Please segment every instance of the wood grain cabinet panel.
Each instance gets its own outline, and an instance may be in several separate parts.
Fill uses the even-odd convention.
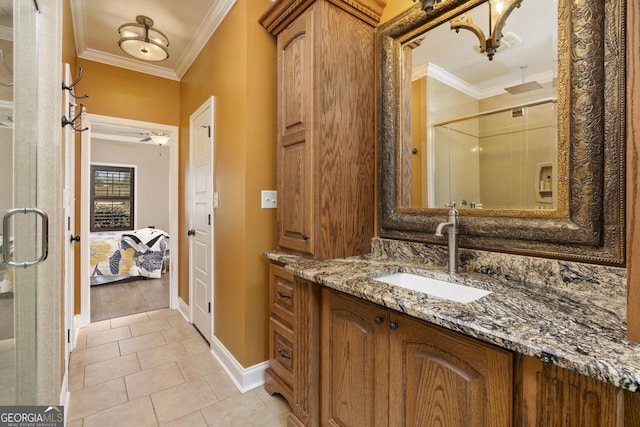
[[[314,230],[312,200],[313,169],[312,136],[308,119],[312,114],[313,88],[313,14],[309,12],[304,14],[279,34],[277,41],[278,57],[278,85],[279,89],[278,106],[277,185],[279,198],[278,219],[278,246],[299,252],[314,254]]]
[[[290,329],[293,329],[294,313],[294,279],[293,275],[285,271],[283,266],[273,263],[269,265],[270,277],[270,284],[269,288],[270,298],[270,310],[271,316],[278,319]]]
[[[322,297],[322,328],[321,417],[324,425],[339,426],[386,426],[388,354],[388,311],[382,308],[333,291],[324,289]]]
[[[292,405],[293,400],[293,389],[294,379],[293,368],[295,359],[294,320],[294,279],[293,275],[285,271],[281,264],[271,263],[269,269],[270,318],[269,323],[269,366],[265,371],[265,388],[270,394],[279,393]]]
[[[375,26],[386,3],[380,0],[279,0],[261,19],[261,23],[277,37],[277,137],[278,245],[280,250],[318,259],[336,258],[370,252],[370,241],[374,234],[375,190]]]
[[[390,323],[398,325],[390,334],[390,362],[389,425],[416,426],[510,426],[512,421],[512,400],[513,392],[512,353],[480,341],[404,315],[392,313]]]
[[[544,427],[548,426],[567,427],[589,427],[593,426],[604,427],[640,427],[640,393],[633,393],[569,370],[527,356],[519,355],[517,364],[522,368],[518,370],[516,409],[515,424],[528,427]]]
[[[329,289],[323,289],[322,300],[321,381],[321,419],[323,425],[358,426],[512,426],[513,366],[511,353],[469,337],[402,315],[379,306]]]

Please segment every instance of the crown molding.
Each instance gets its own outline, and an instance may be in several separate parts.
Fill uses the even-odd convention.
[[[418,68],[414,74],[414,76],[421,77],[426,75],[439,81],[467,95],[476,99],[481,99],[482,95],[481,90],[475,86],[465,81],[450,73],[441,67],[431,63],[430,63]]]
[[[94,61],[117,67],[128,69],[134,71],[148,74],[167,79],[179,81],[180,79],[176,74],[174,70],[149,63],[138,61],[91,49],[86,49],[85,51],[78,55],[78,58]]]
[[[208,12],[181,56],[176,66],[175,73],[180,80],[195,60],[206,44],[235,4],[237,0],[222,0],[217,2],[213,2],[213,6]]]
[[[435,79],[469,96],[479,100],[507,93],[503,88],[517,85],[522,83],[521,79],[506,82],[501,82],[499,85],[484,89],[481,89],[465,81],[450,73],[446,70],[432,63],[416,66],[412,71],[412,80],[416,80],[422,77],[427,76]],[[545,83],[551,81],[554,76],[552,71],[548,71],[527,77],[527,81],[536,81],[540,83]]]
[[[79,55],[87,49],[87,37],[86,13],[85,0],[70,0],[72,20],[76,51],[76,55]]]

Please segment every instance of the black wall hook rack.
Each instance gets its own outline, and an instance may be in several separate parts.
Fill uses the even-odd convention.
[[[84,105],[79,103],[79,112],[71,119],[69,119],[65,116],[62,117],[62,127],[69,125],[74,131],[79,132],[83,132],[89,129],[87,128],[89,127],[81,128],[82,115],[84,111]],[[69,117],[72,113],[71,111],[75,104],[69,103]],[[79,126],[76,123],[76,122],[80,121]]]
[[[70,95],[74,98],[77,99],[85,99],[89,97],[90,96],[86,94],[81,96],[76,96],[73,90],[76,85],[80,82],[83,76],[83,68],[79,66],[79,74],[76,80],[75,80],[71,83],[67,85],[63,80],[62,85],[62,89],[64,90],[68,90]]]

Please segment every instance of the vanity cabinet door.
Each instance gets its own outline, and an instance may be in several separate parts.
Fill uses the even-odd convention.
[[[321,403],[321,413],[322,425],[337,426],[387,426],[387,389],[388,357],[388,310],[344,294],[324,288],[322,297],[321,382],[322,386]]]
[[[566,369],[527,356],[519,355],[517,360],[521,368],[517,371],[520,376],[517,381],[516,422],[519,425],[540,427],[549,426],[567,427],[572,426],[625,427],[640,426],[640,394],[620,389],[614,386]]]
[[[416,426],[433,426],[437,425],[478,427],[483,426],[510,426],[512,419],[512,353],[472,338],[393,312],[389,321],[398,325],[390,334],[389,411],[389,425]]]
[[[321,375],[321,425],[360,426],[399,426],[506,427],[512,425],[513,388],[513,368],[512,353],[480,341],[395,312],[352,296],[324,288],[322,296]]]
[[[277,63],[279,93],[278,98],[278,137],[277,148],[278,174],[277,185],[279,199],[277,212],[278,222],[278,244],[282,247],[310,254],[314,254],[314,244],[312,196],[313,161],[312,150],[313,146],[311,125],[313,92],[313,56],[312,31],[313,17],[313,7],[298,18],[279,34],[277,41],[278,54]]]

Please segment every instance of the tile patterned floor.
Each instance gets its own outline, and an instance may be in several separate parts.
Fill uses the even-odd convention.
[[[150,426],[264,426],[269,427],[286,426],[290,409],[285,400],[278,396],[269,396],[263,387],[241,394],[209,352],[209,346],[196,330],[176,310],[162,309],[93,323],[80,331],[77,347],[71,355],[69,380],[70,400],[67,410],[67,427]]]
[[[169,274],[163,274],[161,278],[155,279],[137,279],[133,278],[107,284],[90,286],[91,299],[91,323],[112,318],[126,316],[133,314],[161,309],[169,306],[170,280]]]

